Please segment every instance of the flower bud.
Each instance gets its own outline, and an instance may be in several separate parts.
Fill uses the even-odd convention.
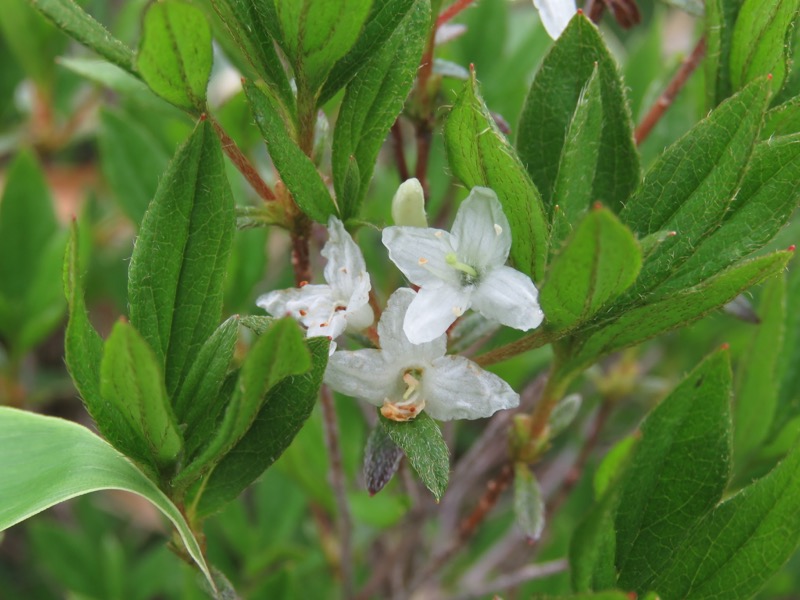
[[[427,227],[427,220],[424,207],[424,194],[423,189],[417,178],[412,178],[403,182],[398,188],[392,201],[392,207],[391,211],[393,220],[395,225],[402,226]]]

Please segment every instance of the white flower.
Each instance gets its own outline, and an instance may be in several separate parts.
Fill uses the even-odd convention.
[[[329,360],[324,381],[334,390],[381,407],[382,414],[387,418],[398,421],[408,421],[415,417],[424,409],[432,417],[439,420],[468,419],[488,417],[498,410],[516,407],[519,403],[519,395],[501,378],[482,369],[470,360],[460,356],[446,356],[446,336],[441,335],[429,342],[417,345],[410,343],[403,331],[403,319],[415,296],[414,291],[402,287],[392,295],[378,325],[381,350],[369,349],[336,352]]]
[[[405,317],[404,332],[414,345],[427,342],[443,334],[455,320],[470,308],[501,324],[525,331],[536,327],[543,321],[543,314],[538,304],[538,293],[532,282],[526,275],[505,265],[511,246],[510,227],[495,193],[487,188],[475,187],[461,204],[450,233],[439,229],[408,227],[388,227],[384,229],[382,239],[392,260],[411,282],[421,287]]]
[[[421,184],[417,178],[412,178],[403,182],[398,188],[392,200],[391,212],[393,221],[395,225],[422,227],[427,227],[427,220],[424,205],[424,192]]]
[[[257,304],[273,316],[290,315],[306,327],[308,337],[327,337],[333,341],[346,330],[358,331],[370,326],[375,318],[369,303],[370,280],[362,253],[339,219],[330,216],[328,225],[329,239],[321,253],[328,260],[323,273],[327,284],[310,285],[267,293],[257,299]],[[336,344],[331,342],[330,353],[334,352]]]
[[[554,40],[559,37],[576,12],[576,5],[575,0],[533,0],[534,7],[538,10],[540,18],[545,29],[549,36]]]

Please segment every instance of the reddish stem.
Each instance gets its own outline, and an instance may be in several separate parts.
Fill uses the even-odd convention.
[[[212,118],[211,121],[215,131],[221,142],[222,149],[260,197],[266,201],[272,201],[276,199],[275,195],[271,189],[260,176],[252,164],[233,140],[216,120]]]
[[[443,11],[440,14],[436,22],[436,29],[446,23],[472,4],[474,0],[456,0]]]

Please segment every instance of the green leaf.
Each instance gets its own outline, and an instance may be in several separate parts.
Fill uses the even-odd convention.
[[[270,17],[269,12],[260,3],[253,0],[210,0],[225,25],[230,35],[235,41],[258,75],[262,77],[282,103],[293,115],[295,111],[295,98],[285,71],[277,52],[267,22]]]
[[[327,188],[310,158],[299,148],[286,128],[285,120],[281,115],[280,108],[269,92],[261,89],[254,83],[248,80],[244,85],[245,92],[254,114],[257,123],[266,142],[270,156],[282,179],[298,205],[305,214],[320,223],[327,224],[328,217],[338,212]]]
[[[797,509],[797,499],[800,495],[800,446],[796,446],[785,460],[769,473],[717,507],[698,524],[680,547],[673,549],[671,563],[658,574],[650,587],[659,591],[662,598],[687,598],[694,600],[723,598],[733,600],[745,600],[753,597],[764,584],[793,554],[800,540],[800,513]]]
[[[661,230],[676,231],[677,235],[666,239],[654,249],[643,266],[638,280],[625,296],[629,299],[637,299],[664,281],[692,256],[700,242],[718,228],[734,199],[757,137],[768,98],[768,81],[758,80],[724,103],[664,152],[649,171],[642,186],[621,211],[621,220],[642,237]]]
[[[12,356],[18,358],[49,334],[62,318],[65,308],[61,294],[58,275],[61,265],[66,239],[59,230],[47,184],[34,156],[28,151],[21,151],[7,170],[7,178],[0,205],[0,332],[9,344],[9,351]]]
[[[357,216],[360,204],[366,194],[378,154],[389,130],[401,111],[410,88],[414,81],[427,37],[427,25],[430,19],[429,0],[416,0],[414,4],[402,22],[377,52],[368,59],[348,85],[338,115],[334,132],[332,156],[333,179],[343,220]],[[354,157],[359,179],[355,193],[346,193],[348,174],[352,168],[350,164]]]
[[[647,418],[641,427],[642,440],[638,445],[621,485],[619,504],[615,519],[616,537],[616,560],[620,587],[643,592],[653,588],[650,584],[672,557],[676,546],[681,542],[693,525],[719,502],[730,475],[731,433],[730,415],[731,377],[728,353],[720,350],[708,358],[685,379]]]
[[[780,357],[783,351],[786,310],[786,283],[782,273],[766,283],[761,297],[759,315],[761,322],[757,325],[747,348],[738,364],[735,399],[734,422],[734,455],[738,466],[742,465],[752,452],[766,442],[775,417],[780,383],[778,370]]]
[[[731,56],[731,45],[736,18],[743,0],[705,0],[705,35],[707,42],[705,65],[705,72],[707,108],[712,109],[730,96],[733,90],[731,80],[730,60]]]
[[[203,483],[202,494],[195,502],[195,509],[200,516],[205,516],[217,511],[228,502],[234,499],[265,470],[274,463],[288,447],[310,415],[316,402],[327,362],[329,342],[323,338],[314,338],[307,341],[310,352],[310,369],[303,373],[285,378],[268,391],[261,408],[246,434],[225,456]]]
[[[568,370],[586,367],[599,357],[611,352],[640,343],[654,336],[695,320],[730,301],[746,289],[783,270],[791,257],[791,252],[783,251],[750,260],[730,268],[696,286],[654,303],[631,309],[611,323],[604,323],[586,331],[570,342]]]
[[[178,531],[188,552],[212,585],[211,577],[199,544],[180,511],[149,479],[122,455],[83,426],[64,420],[0,406],[0,453],[4,458],[0,463],[0,479],[4,482],[0,489],[0,532],[56,504],[87,493],[108,489],[124,490],[138,495],[149,501],[169,519]]]
[[[370,10],[371,0],[272,0],[275,9],[270,6],[267,10],[274,11],[275,22],[271,23],[273,36],[292,65],[299,90],[306,90],[315,96],[335,63],[345,55],[355,43]]]
[[[627,593],[619,591],[605,591],[603,592],[574,594],[563,596],[555,596],[536,594],[531,597],[531,600],[630,600],[630,597]],[[645,598],[642,600],[650,600],[649,598]]]
[[[176,479],[176,487],[190,483],[198,476],[214,467],[247,433],[268,398],[267,393],[280,381],[292,375],[299,375],[311,369],[311,357],[306,347],[302,333],[293,319],[286,318],[273,321],[265,333],[260,336],[249,352],[239,372],[235,391],[220,423],[198,456]]]
[[[570,541],[569,552],[570,571],[573,588],[580,592],[589,592],[596,589],[608,589],[615,586],[617,574],[615,567],[616,541],[614,525],[614,515],[619,502],[618,488],[614,487],[600,497],[576,528]]]
[[[549,325],[562,329],[567,328],[588,320],[621,294],[634,282],[641,266],[641,251],[631,232],[607,208],[592,209],[583,218],[564,248],[551,264],[546,282],[541,289],[540,301]]]
[[[603,109],[599,75],[596,67],[580,94],[564,141],[553,190],[554,203],[550,245],[552,251],[557,251],[562,241],[567,238],[572,229],[579,221],[582,215],[597,198],[594,190],[593,181],[602,153],[600,149]]]
[[[768,140],[776,136],[782,136],[800,133],[800,96],[796,96],[792,98],[768,111],[765,117],[765,121],[761,131],[761,140]]]
[[[800,199],[800,135],[782,137],[759,143],[756,147],[747,170],[718,228],[697,243],[690,258],[656,289],[657,297],[667,297],[681,290],[697,284],[765,245],[789,219],[795,210]]]
[[[137,57],[137,67],[143,79],[154,92],[177,107],[198,114],[205,110],[207,85],[213,62],[210,28],[202,11],[188,4],[172,0],[150,4],[144,18],[142,36]]]
[[[543,61],[532,84],[520,118],[517,145],[518,152],[532,179],[541,193],[544,204],[549,210],[564,199],[554,196],[554,189],[567,135],[578,135],[570,129],[584,88],[596,69],[599,82],[603,116],[599,144],[600,148],[591,181],[591,199],[600,201],[618,211],[639,183],[640,177],[639,157],[633,140],[631,116],[618,68],[595,26],[583,14],[573,18]]]
[[[547,256],[548,228],[540,196],[511,145],[499,129],[480,95],[475,72],[473,72],[459,95],[444,124],[444,140],[449,164],[453,172],[467,187],[484,186],[493,189],[496,193],[511,227],[512,237],[511,257],[517,269],[533,277],[536,282],[542,279]]]
[[[788,427],[792,438],[796,437],[795,428],[791,426],[791,421],[800,413],[800,369],[795,368],[800,361],[800,270],[797,266],[797,258],[789,266],[786,294],[786,320],[784,326],[784,348],[780,355],[778,372],[780,376],[779,392],[773,426],[770,436],[774,438],[782,430]]]
[[[77,57],[60,56],[56,59],[58,65],[96,84],[103,86],[127,96],[146,96],[158,102],[163,102],[163,100],[154,95],[147,85],[136,76],[112,63],[102,59]]]
[[[538,482],[535,476],[525,463],[517,462],[515,466],[514,487],[514,511],[516,524],[529,541],[533,542],[539,539],[545,526],[545,508],[542,493]]]
[[[140,443],[139,437],[118,407],[105,401],[100,392],[100,369],[103,352],[103,341],[89,321],[84,300],[84,291],[82,283],[82,275],[79,269],[80,257],[78,226],[74,222],[64,261],[64,288],[69,307],[69,319],[65,334],[65,360],[72,379],[88,411],[94,420],[100,433],[115,447],[126,455],[134,457],[153,469],[146,446]]]
[[[779,2],[764,2],[760,0],[745,0],[741,5],[732,34],[730,62],[731,82],[734,89],[739,89],[756,78],[771,74],[776,91],[781,88],[787,71],[790,57],[792,27],[797,17],[800,1],[796,0],[783,0]]]
[[[365,484],[370,496],[376,494],[384,488],[392,478],[397,470],[404,455],[403,450],[392,441],[384,427],[378,424],[370,432],[364,452],[364,462],[363,469]]]
[[[179,149],[159,183],[158,190],[143,220],[130,264],[128,291],[131,322],[152,348],[164,369],[167,393],[172,398],[179,389],[200,347],[213,332],[219,322],[222,310],[224,278],[235,225],[233,201],[225,175],[221,148],[210,123],[202,121],[196,127],[188,141]]]
[[[100,369],[100,394],[104,400],[118,409],[141,440],[141,444],[147,448],[155,463],[164,468],[174,463],[183,447],[183,441],[164,387],[163,375],[155,356],[139,333],[127,322],[120,320],[115,325],[105,344]]]
[[[399,422],[380,417],[381,424],[393,442],[403,450],[412,466],[424,484],[433,494],[438,503],[447,488],[449,476],[449,451],[436,422],[423,411],[413,420],[406,422]]]
[[[382,45],[391,38],[392,34],[411,9],[418,4],[417,0],[373,0],[371,9],[366,19],[361,33],[352,47],[332,68],[320,93],[318,105],[322,105],[331,99],[339,90],[345,86],[365,63],[371,57],[379,53]]]
[[[35,82],[38,92],[50,98],[55,92],[55,75],[54,60],[64,49],[66,38],[50,22],[41,15],[25,0],[7,0],[3,5],[3,16],[0,20],[0,30],[4,43],[11,52],[4,55],[4,70],[10,67],[12,56],[23,70],[25,75]]]
[[[110,34],[106,28],[89,15],[73,0],[31,0],[35,7],[51,20],[56,25],[72,37],[93,50],[111,62],[131,73],[136,74],[133,51]]]
[[[624,438],[615,444],[606,454],[598,466],[593,478],[593,487],[596,498],[602,498],[610,488],[612,483],[618,478],[627,464],[636,445],[641,436],[638,432]]]
[[[159,141],[145,128],[128,115],[112,110],[102,110],[100,117],[101,126],[98,136],[102,171],[124,212],[137,225],[141,222],[150,202],[154,197],[157,189],[159,176],[163,173],[169,161],[169,156],[162,149]]]
[[[238,339],[239,317],[233,316],[223,322],[201,347],[193,361],[184,383],[172,401],[177,421],[183,429],[185,438],[185,455],[191,459],[195,450],[207,442],[214,430],[219,416],[225,405],[220,401],[222,387],[231,364]]]

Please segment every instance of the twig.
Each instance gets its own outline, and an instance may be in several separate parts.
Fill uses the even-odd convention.
[[[698,66],[705,54],[706,48],[705,38],[701,36],[692,52],[683,62],[680,68],[661,95],[635,130],[634,137],[637,145],[641,145],[669,107],[670,107],[677,95],[686,83],[688,79]]]
[[[399,175],[401,182],[408,180],[410,177],[410,173],[405,156],[403,135],[399,117],[392,126],[391,131],[393,138],[393,147]]]
[[[474,598],[492,594],[496,592],[516,587],[526,582],[566,571],[570,565],[566,559],[560,559],[538,564],[527,565],[511,573],[499,576],[493,580],[476,585],[470,585],[469,590],[463,590],[460,597],[467,598]]]
[[[545,328],[540,328],[533,333],[522,338],[474,358],[473,360],[481,366],[488,366],[508,359],[533,349],[541,347],[558,339],[565,334],[562,332],[555,332]]]
[[[424,54],[421,60],[417,78],[417,94],[420,105],[420,114],[415,124],[415,130],[417,145],[417,160],[415,168],[415,176],[419,181],[423,189],[425,198],[429,198],[429,188],[427,178],[428,163],[434,125],[435,121],[433,115],[429,81],[433,71],[435,40],[437,24],[431,30]]]
[[[472,4],[473,0],[455,0],[452,4],[447,7],[444,11],[442,11],[437,19],[436,29],[446,23]]]
[[[292,264],[295,275],[295,283],[299,288],[305,285],[312,279],[310,255],[310,245],[311,223],[301,212],[295,218],[292,233],[291,231],[292,254]]]
[[[255,168],[243,153],[235,142],[215,119],[211,118],[211,122],[215,131],[221,142],[222,149],[253,188],[260,198],[266,201],[272,201],[276,199],[275,194],[258,173]]]
[[[351,531],[352,523],[345,487],[345,481],[342,462],[337,420],[332,392],[327,386],[323,385],[320,392],[323,417],[326,448],[328,453],[330,462],[329,482],[334,492],[337,511],[337,526],[339,538],[340,552],[338,564],[342,580],[343,598],[348,599],[353,597],[354,590]]]

